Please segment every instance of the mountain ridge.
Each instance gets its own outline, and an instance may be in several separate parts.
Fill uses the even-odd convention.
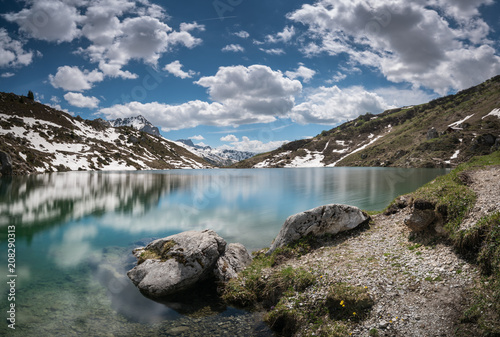
[[[312,138],[290,142],[273,151],[256,156],[233,165],[234,168],[318,167],[344,166],[421,167],[454,167],[476,155],[489,154],[493,148],[500,148],[500,74],[477,86],[423,104],[388,110],[378,115],[367,113]]]
[[[212,165],[174,142],[136,129],[132,126],[111,127],[111,123],[102,119],[86,120],[55,109],[24,97],[9,93],[0,93],[0,151],[10,155],[14,175],[79,170],[140,170],[194,168],[212,168]]]
[[[255,153],[246,151],[241,151],[230,149],[221,149],[213,148],[209,146],[204,146],[196,145],[189,139],[180,139],[175,142],[181,143],[190,148],[187,149],[212,164],[219,167],[223,167],[232,165],[238,162],[255,156]]]

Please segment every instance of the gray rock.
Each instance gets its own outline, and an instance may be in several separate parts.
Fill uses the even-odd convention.
[[[251,263],[252,259],[250,254],[242,244],[238,243],[229,244],[225,253],[219,258],[217,262],[214,270],[214,274],[216,278],[219,282],[226,282],[231,279],[236,277],[238,273]]]
[[[427,140],[428,140],[432,139],[437,138],[439,137],[439,133],[437,131],[433,126],[432,128],[428,130],[427,135]]]
[[[12,175],[12,162],[11,158],[8,153],[2,152],[0,150],[0,163],[1,167],[0,171],[1,175],[5,176],[9,176]]]
[[[200,281],[204,280],[213,275],[213,271],[219,257],[225,252],[226,242],[212,230],[206,230],[201,232],[191,231],[181,233],[153,241],[144,248],[135,250],[134,254],[139,258],[139,264],[126,274],[143,293],[153,297],[163,297],[190,288]]]
[[[436,215],[434,210],[427,209],[425,210],[414,209],[409,217],[404,220],[404,222],[411,230],[415,232],[419,232],[424,230],[436,219]]]
[[[318,236],[326,234],[336,234],[343,231],[350,230],[356,227],[369,219],[369,216],[356,207],[345,205],[331,204],[322,206],[290,216],[285,222],[276,238],[272,244],[267,254],[271,254],[276,249],[310,234]]]

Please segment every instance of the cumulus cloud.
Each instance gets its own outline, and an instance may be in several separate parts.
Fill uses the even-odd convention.
[[[266,42],[271,43],[276,43],[281,42],[286,43],[290,41],[295,34],[295,29],[293,26],[287,27],[289,26],[285,27],[283,31],[278,33],[275,35],[267,35],[266,38]]]
[[[268,152],[274,150],[278,148],[284,144],[289,142],[288,140],[282,141],[272,141],[265,143],[259,140],[250,140],[247,136],[243,136],[241,141],[236,140],[229,145],[223,145],[218,149],[228,149],[242,151],[257,153],[261,153]]]
[[[53,42],[70,42],[78,38],[87,39],[90,43],[86,48],[80,47],[76,52],[87,57],[93,63],[98,64],[99,70],[106,76],[128,79],[137,78],[137,75],[123,69],[132,60],[137,60],[156,67],[161,56],[177,47],[195,48],[203,41],[193,35],[193,31],[203,31],[205,27],[195,22],[191,23],[181,23],[177,31],[161,20],[166,18],[163,8],[146,0],[137,1],[123,0],[30,0],[27,7],[16,13],[9,13],[3,15],[7,20],[18,24],[20,31],[33,38]]]
[[[353,119],[366,112],[379,113],[394,106],[387,104],[383,98],[375,93],[366,91],[363,87],[356,86],[344,89],[334,86],[331,87],[321,87],[314,90],[308,94],[303,103],[296,105],[289,116],[294,121],[301,124],[315,123],[320,124],[334,124]]]
[[[239,66],[221,67],[214,76],[203,77],[195,83],[206,88],[212,101],[211,103],[198,100],[188,102],[178,105],[171,105],[154,102],[145,104],[137,102],[132,102],[103,109],[99,112],[111,119],[134,116],[142,114],[155,125],[161,126],[164,131],[188,128],[200,125],[227,126],[234,126],[257,123],[266,123],[275,121],[276,117],[283,116],[289,113],[295,104],[295,96],[301,92],[302,88],[301,82],[284,77],[282,73],[262,65],[253,65],[249,67]]]
[[[190,70],[186,72],[182,70],[183,65],[181,64],[179,60],[178,60],[166,65],[163,70],[169,71],[168,72],[177,77],[184,79],[188,78],[192,78],[197,73],[194,71]]]
[[[6,20],[17,23],[22,31],[34,38],[47,41],[56,42],[67,42],[71,41],[79,36],[81,32],[78,25],[83,19],[75,5],[68,1],[52,0],[34,1],[29,2],[31,6],[16,13],[9,13],[3,15]]]
[[[9,72],[5,72],[7,73],[2,73],[0,76],[0,77],[5,78],[9,78],[15,76],[15,73]]]
[[[100,100],[95,97],[91,97],[85,96],[80,93],[77,93],[69,92],[64,95],[65,100],[71,105],[76,107],[85,108],[89,108],[93,109],[98,107]]]
[[[228,110],[240,115],[257,116],[281,116],[290,111],[294,104],[294,96],[302,91],[302,84],[298,81],[287,78],[279,71],[274,71],[269,67],[261,65],[253,65],[248,67],[240,66],[224,67],[220,67],[215,76],[203,77],[195,83],[207,88],[212,100],[222,103]]]
[[[220,138],[220,141],[227,142],[237,142],[240,140],[234,135],[231,134]]]
[[[201,135],[196,135],[194,136],[188,138],[190,139],[200,141],[206,139]]]
[[[285,72],[286,76],[292,79],[301,78],[307,83],[308,82],[313,78],[316,73],[317,72],[313,70],[309,68],[308,68],[301,64],[295,71],[287,71]]]
[[[235,33],[233,34],[241,38],[245,39],[249,37],[250,35],[249,33],[243,30]]]
[[[10,67],[25,66],[29,65],[32,61],[33,57],[33,53],[25,51],[23,45],[20,41],[14,40],[9,36],[7,30],[4,28],[0,28],[0,67]]]
[[[103,81],[104,77],[103,73],[97,70],[90,71],[86,70],[82,71],[78,67],[62,66],[57,69],[57,73],[54,75],[49,75],[49,80],[53,87],[57,88],[61,88],[67,91],[79,91],[79,92],[93,88],[94,83]]]
[[[245,49],[240,45],[238,44],[229,44],[231,45],[227,45],[223,48],[222,49],[223,52],[244,52]]]
[[[483,20],[477,16],[479,6],[493,2],[488,0],[481,1],[421,0],[414,2],[399,0],[335,0],[322,0],[312,5],[306,4],[299,9],[287,15],[290,20],[304,24],[308,29],[309,38],[304,40],[301,50],[309,56],[321,53],[327,53],[333,55],[345,54],[349,55],[351,62],[377,69],[389,80],[395,82],[409,82],[416,86],[422,86],[430,88],[441,94],[445,94],[451,89],[462,89],[481,82],[500,72],[500,58],[487,39],[489,28]],[[479,71],[464,76],[460,74],[465,69],[476,69],[478,66]],[[466,20],[459,19],[459,13],[463,12]]]

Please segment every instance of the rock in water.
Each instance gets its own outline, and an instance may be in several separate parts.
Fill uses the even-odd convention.
[[[217,280],[221,282],[227,282],[232,278],[236,277],[238,273],[251,263],[252,259],[249,253],[243,245],[239,243],[230,243],[225,253],[219,258],[217,262],[214,270],[214,274]]]
[[[177,292],[191,288],[198,282],[212,276],[217,261],[226,249],[226,242],[212,230],[206,230],[201,232],[191,231],[181,233],[153,241],[145,247],[134,252],[139,259],[137,266],[130,270],[127,274],[132,281],[143,293],[152,297],[161,297],[171,295]]]
[[[340,232],[353,229],[365,221],[369,220],[369,216],[356,207],[345,205],[331,204],[322,206],[290,216],[285,222],[270,248],[267,254],[271,253],[276,249],[310,234],[318,236],[326,234],[336,234]]]
[[[8,176],[12,175],[12,162],[11,157],[7,153],[0,151],[0,163],[1,167],[0,171],[1,175]]]

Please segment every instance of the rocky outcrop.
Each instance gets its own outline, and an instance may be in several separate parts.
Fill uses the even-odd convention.
[[[215,281],[227,281],[243,268],[250,263],[251,259],[245,248],[239,244],[233,244],[228,246],[225,240],[211,230],[200,231],[188,231],[153,241],[145,247],[134,250],[134,254],[138,259],[138,265],[129,271],[127,275],[138,288],[145,294],[152,297],[164,297],[191,288],[200,282],[210,278],[215,278]]]
[[[427,135],[427,140],[428,140],[432,139],[437,138],[439,137],[439,133],[437,131],[433,126],[432,128],[428,130]]]
[[[411,215],[404,220],[404,222],[412,231],[417,232],[423,231],[427,228],[436,220],[437,216],[435,210],[435,205],[425,200],[416,199],[413,204]]]
[[[336,234],[340,232],[350,230],[369,220],[369,216],[356,207],[345,205],[331,204],[322,206],[290,216],[285,222],[276,238],[272,244],[267,254],[271,254],[276,249],[310,234],[318,236],[326,234]]]
[[[12,175],[13,170],[12,169],[12,162],[11,158],[7,153],[0,151],[0,163],[1,167],[0,172],[2,176],[7,176]]]
[[[214,270],[214,274],[216,278],[219,282],[227,282],[232,278],[236,277],[238,273],[251,263],[252,259],[250,255],[246,249],[242,244],[238,243],[233,243],[228,245],[226,252],[219,258],[217,262]]]

